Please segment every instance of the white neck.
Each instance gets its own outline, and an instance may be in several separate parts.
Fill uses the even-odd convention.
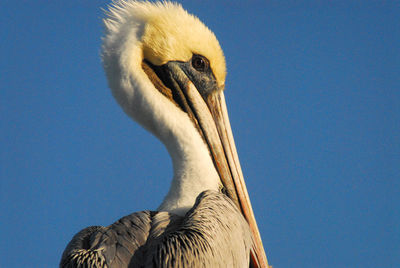
[[[166,147],[172,159],[174,174],[170,188],[166,196],[158,210],[165,211],[180,215],[184,215],[194,204],[197,197],[200,193],[206,190],[218,190],[220,182],[219,176],[215,168],[209,152],[208,147],[203,140],[188,115],[179,108],[157,90],[146,76],[146,79],[136,78],[131,77],[131,81],[135,79],[134,83],[140,92],[140,98],[134,98],[130,111],[134,110],[132,117],[162,141]]]
[[[171,212],[179,215],[183,215],[194,205],[196,197],[202,192],[206,190],[218,190],[220,180],[210,156],[208,148],[191,122],[189,121],[187,125],[183,125],[182,129],[178,130],[174,138],[164,142],[171,156],[173,162],[174,176],[168,193],[158,210]]]
[[[141,66],[143,56],[140,45],[141,25],[130,25],[129,32],[122,34],[111,34],[105,38],[103,49],[103,60],[110,87],[114,96],[126,113],[161,140],[167,148],[173,163],[174,174],[170,189],[164,200],[158,209],[182,215],[194,205],[196,197],[204,190],[218,190],[220,181],[209,152],[208,148],[186,113],[181,110],[157,90],[144,72]]]

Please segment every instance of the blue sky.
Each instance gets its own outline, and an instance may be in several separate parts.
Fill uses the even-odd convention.
[[[394,267],[400,263],[399,203],[400,195],[400,85],[399,77],[400,5],[398,1],[263,1],[245,2],[183,1],[183,6],[198,17],[215,32],[224,50],[227,61],[228,73],[225,94],[241,163],[270,264],[280,267]],[[169,157],[161,143],[128,118],[117,105],[109,92],[99,57],[102,10],[108,1],[4,1],[0,10],[0,71],[1,88],[0,93],[0,202],[1,216],[0,267],[56,267],[66,244],[77,231],[89,225],[107,225],[134,211],[156,208],[167,191],[172,173]]]

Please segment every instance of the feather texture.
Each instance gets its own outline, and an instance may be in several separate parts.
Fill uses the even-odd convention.
[[[250,250],[252,243],[251,233],[248,225],[232,201],[223,194],[213,191],[205,191],[199,195],[194,206],[183,217],[166,212],[159,212],[145,211],[129,214],[108,227],[95,226],[86,228],[75,235],[64,251],[60,266],[64,268],[75,267],[103,267],[107,268],[136,267],[195,267],[248,267]]]

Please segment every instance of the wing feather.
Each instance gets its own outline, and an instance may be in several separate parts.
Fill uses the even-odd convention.
[[[75,235],[64,251],[59,267],[102,267],[106,268],[119,267],[142,267],[146,268],[155,267],[249,267],[249,257],[252,244],[251,233],[247,223],[232,201],[223,194],[213,191],[205,191],[199,195],[193,208],[183,217],[166,212],[159,212],[145,211],[129,214],[108,227],[94,226],[86,228]]]

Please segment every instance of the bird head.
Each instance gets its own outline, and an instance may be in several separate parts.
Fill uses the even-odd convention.
[[[158,66],[173,61],[187,62],[191,60],[194,55],[198,55],[207,60],[209,69],[214,76],[219,87],[223,89],[226,73],[225,59],[221,48],[218,41],[213,33],[196,17],[186,12],[180,5],[172,3],[164,3],[150,6],[147,16],[142,41],[143,57],[153,64]]]

